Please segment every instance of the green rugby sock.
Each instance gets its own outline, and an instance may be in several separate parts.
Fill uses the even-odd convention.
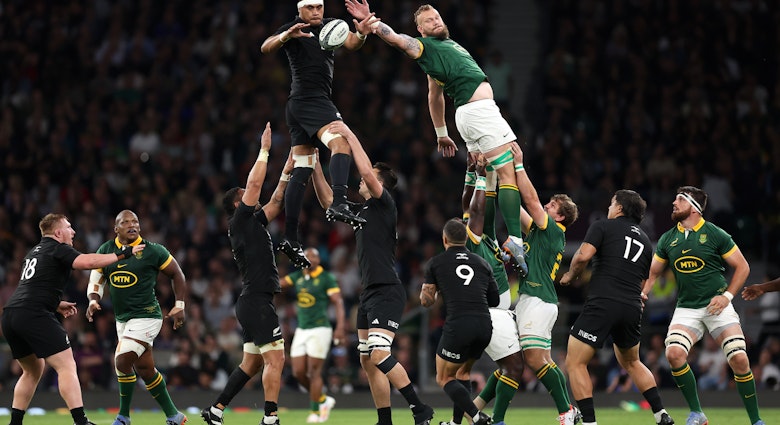
[[[513,398],[519,387],[519,383],[505,375],[501,375],[496,386],[496,400],[494,404],[492,417],[494,422],[499,422],[503,421],[507,410]]]
[[[679,368],[673,368],[671,372],[674,380],[679,389],[681,390],[690,410],[694,412],[702,412],[700,401],[698,396],[696,378],[689,365],[687,362]]]
[[[760,419],[755,380],[751,370],[746,375],[739,375],[735,374],[734,378],[738,392],[749,416],[751,423],[757,423]]]
[[[497,369],[490,375],[487,381],[479,395],[480,398],[485,401],[486,404],[489,404],[491,400],[496,397],[496,387],[498,383],[498,380],[501,375],[500,370]]]
[[[134,373],[130,375],[119,375],[117,376],[120,400],[119,410],[118,414],[126,417],[130,417],[130,408],[133,395],[137,380],[137,375]]]
[[[510,235],[523,238],[520,220],[521,198],[517,186],[508,184],[500,184],[498,192],[498,202],[501,213],[507,227],[507,230]]]
[[[539,379],[551,395],[555,403],[557,409],[559,413],[567,412],[570,408],[565,386],[562,386],[559,377],[553,369],[557,369],[557,365],[548,363],[536,372],[537,379]]]
[[[167,417],[175,416],[178,412],[168,392],[165,380],[159,370],[146,386],[146,388],[161,408]]]

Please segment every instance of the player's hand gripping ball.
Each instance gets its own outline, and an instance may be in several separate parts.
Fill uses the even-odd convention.
[[[340,19],[334,19],[323,26],[323,27],[319,35],[319,41],[320,45],[323,50],[334,50],[342,46],[345,42],[350,32],[348,24],[344,21]]]

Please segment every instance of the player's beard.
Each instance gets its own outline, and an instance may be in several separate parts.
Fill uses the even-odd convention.
[[[440,40],[445,40],[449,38],[450,34],[447,25],[443,25],[443,27],[438,34],[433,34],[435,38],[439,39]]]
[[[691,212],[692,212],[690,208],[686,211],[683,211],[678,209],[677,211],[673,211],[671,215],[671,218],[673,222],[681,222],[685,220],[690,216]]]

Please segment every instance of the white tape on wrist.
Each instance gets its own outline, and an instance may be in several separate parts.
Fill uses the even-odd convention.
[[[446,137],[448,136],[448,133],[446,125],[445,126],[437,127],[435,127],[435,130],[437,138]]]
[[[178,300],[176,301],[175,302],[175,307],[183,310],[185,307],[185,302],[182,300]]]
[[[727,291],[725,291],[722,295],[728,299],[730,303],[733,299],[734,295],[731,293]]]
[[[257,162],[268,162],[269,155],[269,151],[264,149],[261,149],[258,155]]]

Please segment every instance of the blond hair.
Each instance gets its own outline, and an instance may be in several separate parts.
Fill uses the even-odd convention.
[[[41,219],[39,223],[39,227],[42,236],[51,235],[54,231],[58,224],[61,220],[66,219],[66,216],[62,214],[49,213]]]
[[[435,9],[432,5],[428,4],[423,4],[416,10],[413,16],[414,16],[414,20],[415,24],[419,26],[419,24],[417,21],[420,14],[427,11],[431,10],[435,10]]]

